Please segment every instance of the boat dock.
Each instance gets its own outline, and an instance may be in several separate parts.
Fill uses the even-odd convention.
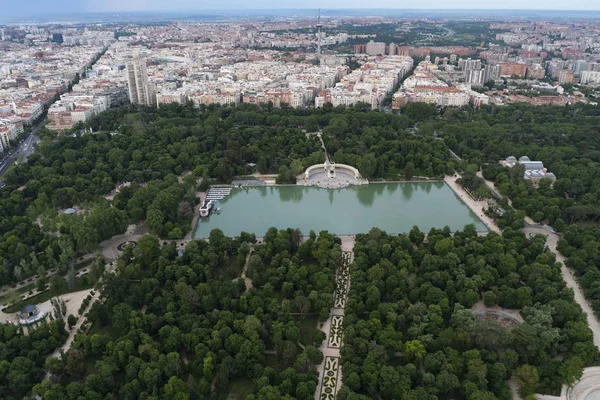
[[[222,200],[226,197],[230,195],[232,188],[230,187],[210,187],[210,188],[207,193],[205,200],[207,201],[214,200],[212,201],[218,200]]]

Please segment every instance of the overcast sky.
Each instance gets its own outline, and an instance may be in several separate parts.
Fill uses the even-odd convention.
[[[156,0],[0,0],[0,12],[5,15],[27,15],[48,13],[110,12],[133,11],[198,11],[222,9],[278,9],[283,8],[294,9],[339,8],[348,9],[353,8],[424,9],[529,9],[554,10],[600,10],[600,0],[506,0],[494,2],[489,2],[478,0],[457,0],[451,1],[431,0],[408,1],[404,0],[266,0]]]

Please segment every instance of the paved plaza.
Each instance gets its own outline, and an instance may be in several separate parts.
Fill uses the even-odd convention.
[[[326,171],[312,173],[310,177],[302,182],[306,186],[315,186],[323,188],[332,189],[343,188],[354,185],[360,185],[365,183],[364,179],[357,178],[352,174],[339,169],[337,169],[334,177],[330,177]]]

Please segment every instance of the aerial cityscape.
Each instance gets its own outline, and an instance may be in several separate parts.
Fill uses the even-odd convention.
[[[539,0],[508,1],[497,11],[470,0],[442,6],[434,0],[424,0],[419,9],[401,9],[387,0],[277,3],[261,0],[255,4],[150,0],[60,1],[7,4],[0,20],[0,399],[51,399],[446,400],[591,400],[600,398],[600,5],[587,0],[558,5]]]

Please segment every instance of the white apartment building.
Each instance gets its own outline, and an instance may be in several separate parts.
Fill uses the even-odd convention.
[[[393,104],[393,109],[398,109],[404,105],[413,102],[419,102],[438,105],[436,106],[463,106],[469,104],[471,97],[468,92],[459,91],[453,92],[436,90],[436,88],[432,88],[429,90],[425,90],[417,92],[405,92],[399,91],[394,95]]]
[[[189,98],[197,109],[201,105],[219,104],[220,105],[238,105],[241,100],[241,92],[231,93],[226,93],[224,92],[220,93],[214,92],[210,92],[195,94],[190,95]]]
[[[480,70],[482,66],[481,65],[481,60],[477,59],[473,59],[467,58],[469,59],[460,59],[458,62],[458,67],[465,71],[472,70]]]
[[[477,86],[481,86],[484,84],[485,72],[483,69],[470,69],[472,70],[467,70],[466,73],[465,82],[472,85]]]
[[[461,106],[469,104],[470,98],[469,94],[465,92],[458,92],[456,93],[449,93],[441,94],[436,100],[436,104],[442,106]]]
[[[580,83],[583,84],[596,84],[600,83],[600,71],[583,71],[581,74]]]
[[[397,49],[397,45],[394,43],[390,43],[388,47],[388,52],[390,56],[392,56],[396,55]]]
[[[372,39],[366,46],[366,53],[369,55],[377,56],[378,55],[385,55],[386,44],[383,42],[374,42]]]
[[[10,140],[16,140],[20,134],[24,133],[23,124],[20,122],[15,122],[8,119],[0,119],[0,140],[2,143],[2,147],[5,149],[10,147]]]
[[[84,106],[80,106],[75,109],[71,112],[71,117],[74,124],[78,122],[84,122],[90,119],[94,116],[94,112],[93,108],[88,107]]]
[[[129,94],[130,102],[133,104],[137,104],[149,106],[152,106],[156,104],[155,95],[153,89],[148,80],[148,75],[145,60],[135,60],[127,63],[126,66]]]
[[[85,122],[102,112],[108,110],[110,103],[110,95],[92,95],[74,94],[72,93],[64,96],[60,100],[52,105],[48,111],[48,118],[50,123],[45,126],[49,129],[60,130],[70,129],[78,122]]]
[[[470,103],[476,107],[480,107],[482,105],[489,104],[489,96],[488,96],[484,94],[473,91],[469,92],[470,98]]]
[[[44,108],[42,103],[38,101],[29,100],[25,100],[17,103],[13,103],[14,113],[20,116],[23,116],[25,123],[30,124],[34,121],[38,119],[43,114]]]
[[[179,91],[163,93],[156,93],[156,100],[158,108],[162,104],[167,104],[174,103],[183,104],[187,102],[188,98],[187,94],[183,92]]]

